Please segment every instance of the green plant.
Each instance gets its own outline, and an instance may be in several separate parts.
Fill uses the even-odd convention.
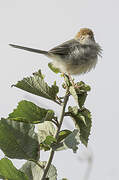
[[[30,77],[27,77],[22,80],[17,82],[14,86],[28,92],[44,98],[48,99],[61,106],[61,114],[58,118],[53,110],[40,107],[29,101],[23,100],[19,102],[17,108],[13,110],[13,112],[9,114],[7,118],[1,118],[0,125],[0,148],[4,153],[6,157],[0,160],[0,178],[11,180],[57,180],[57,171],[52,162],[55,153],[59,150],[65,150],[69,148],[73,150],[75,154],[80,144],[81,143],[87,146],[90,133],[91,125],[91,114],[89,110],[84,107],[84,105],[87,95],[88,91],[90,91],[90,87],[83,82],[79,82],[75,83],[73,79],[69,76],[65,74],[61,75],[64,80],[62,87],[65,91],[64,97],[58,97],[59,89],[55,81],[51,88],[45,81],[44,76],[39,69],[39,71],[35,73]],[[72,118],[75,127],[73,131],[66,129],[61,129],[64,117],[66,121],[68,116]],[[7,158],[16,159],[24,159],[28,161],[19,170],[13,165],[12,161]],[[49,151],[49,158],[47,162],[40,162],[40,151]],[[68,101],[71,95],[76,101],[76,106],[72,107]],[[34,132],[35,124],[38,124],[38,132]],[[50,63],[49,67],[54,71],[56,69],[52,69],[52,65]],[[68,110],[66,110],[66,106],[68,106]],[[58,72],[58,70],[55,71]]]

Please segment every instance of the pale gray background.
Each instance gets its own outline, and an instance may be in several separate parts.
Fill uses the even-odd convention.
[[[1,83],[0,92],[0,117],[6,117],[16,106],[19,101],[25,98],[33,101],[40,105],[41,104],[45,107],[44,100],[38,97],[29,94],[15,88],[10,88],[11,85],[26,76],[31,75],[32,72],[37,71],[40,67],[44,73],[47,74],[47,79],[50,83],[54,81],[54,74],[47,68],[48,58],[44,57],[40,55],[13,49],[8,46],[8,43],[13,43],[46,50],[60,43],[73,37],[78,30],[82,27],[87,27],[92,28],[95,34],[96,41],[103,47],[103,56],[101,60],[101,57],[95,70],[83,76],[76,76],[76,80],[82,80],[91,85],[92,90],[89,94],[86,104],[87,107],[91,110],[93,118],[93,125],[90,138],[90,147],[93,152],[93,166],[89,180],[119,180],[119,147],[118,143],[119,131],[119,118],[118,120],[119,112],[118,104],[119,83],[118,85],[119,57],[118,53],[119,51],[118,37],[119,31],[119,5],[118,0],[52,0],[48,1],[44,0],[19,0],[21,1],[13,0],[0,0],[0,85]],[[87,167],[87,162],[82,162],[78,160],[79,155],[85,157],[90,156],[90,152],[83,152],[86,150],[82,148],[78,152],[78,154],[73,154],[71,150],[57,153],[53,164],[58,168],[59,179],[66,177],[70,180],[83,180],[86,167]],[[71,120],[66,120],[65,127],[68,126],[72,128]],[[22,165],[22,161],[13,161],[18,168]],[[63,81],[56,74],[56,78],[59,85]],[[58,106],[54,106],[51,102],[52,107],[59,113]],[[46,159],[44,153],[41,158]]]

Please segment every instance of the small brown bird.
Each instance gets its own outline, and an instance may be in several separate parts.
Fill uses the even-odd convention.
[[[30,48],[17,45],[10,44],[10,46],[32,52],[43,54],[53,60],[53,66],[59,69],[61,72],[71,74],[80,74],[88,72],[97,65],[98,56],[101,56],[101,52],[102,50],[98,43],[95,42],[94,35],[91,29],[86,28],[82,28],[76,35],[74,38],[68,41],[67,41],[60,45],[55,47],[52,49],[48,51],[46,51]]]

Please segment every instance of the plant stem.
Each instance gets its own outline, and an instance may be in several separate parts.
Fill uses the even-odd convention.
[[[58,125],[57,130],[55,136],[56,140],[58,137],[58,135],[60,131],[64,117],[65,113],[65,109],[68,101],[69,96],[68,92],[68,88],[67,90],[64,98],[63,106],[62,107],[61,116],[59,122],[59,127]],[[45,166],[43,175],[42,176],[41,180],[45,180],[47,173],[51,165],[54,155],[55,151],[52,149],[51,148],[49,159],[47,162],[46,166]]]
[[[58,136],[58,135],[62,125],[63,119],[65,115],[65,110],[69,97],[68,90],[67,90],[64,98],[64,102],[62,107],[61,116],[59,121],[59,125],[56,132],[55,137],[57,140]]]

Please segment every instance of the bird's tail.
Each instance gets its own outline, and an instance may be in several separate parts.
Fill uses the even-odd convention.
[[[15,48],[16,48],[28,51],[42,54],[47,55],[48,55],[48,52],[46,51],[41,50],[37,49],[30,48],[22,46],[12,44],[8,44],[11,46]]]

